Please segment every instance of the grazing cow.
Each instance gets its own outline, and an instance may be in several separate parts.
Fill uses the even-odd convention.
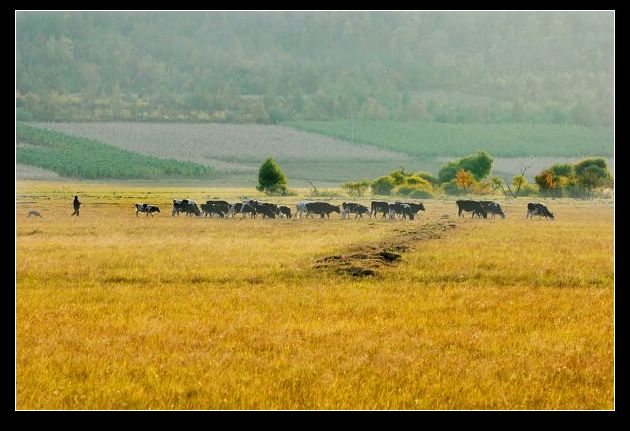
[[[211,218],[213,213],[219,215],[222,219],[229,210],[229,203],[224,203],[224,201],[207,201],[207,203],[200,205],[202,211],[206,217],[210,214]]]
[[[253,200],[247,200],[243,202],[243,205],[241,209],[241,213],[243,214],[243,218],[245,218],[247,214],[250,214],[250,218],[256,218],[256,217],[258,210],[259,205],[257,201]]]
[[[355,219],[359,218],[357,217],[363,218],[363,214],[370,212],[367,207],[361,204],[349,202],[345,202],[341,204],[342,212],[342,219],[348,218],[350,213],[355,213]]]
[[[279,206],[280,217],[284,216],[285,217],[289,219],[292,218],[291,209],[287,206]]]
[[[472,212],[472,218],[476,215],[480,218],[483,216],[483,218],[487,218],[487,213],[480,202],[471,200],[457,200],[456,203],[458,207],[458,216],[463,217],[462,211]]]
[[[242,208],[244,204],[242,202],[238,202],[230,205],[228,211],[228,216],[232,217],[237,213],[241,213]]]
[[[412,216],[411,219],[417,215],[418,211],[426,211],[424,205],[421,203],[405,202],[401,202],[404,204],[409,205],[409,212]]]
[[[480,201],[481,204],[484,209],[487,213],[492,214],[492,218],[495,218],[496,214],[500,215],[504,220],[505,216],[505,215],[498,202],[494,201]]]
[[[32,217],[30,216],[38,217],[42,217],[40,213],[38,211],[32,210],[28,212],[27,217],[28,218]]]
[[[544,217],[549,219],[554,220],[554,215],[550,212],[546,206],[540,203],[528,203],[526,219],[529,218],[533,218],[534,215],[538,215],[540,219],[540,217]]]
[[[336,206],[326,202],[310,202],[305,204],[307,213],[319,214],[323,219],[325,214],[328,219],[330,213],[333,212],[340,213],[340,206],[336,204]]]
[[[209,213],[215,213],[222,217],[227,213],[228,213],[230,205],[229,202],[222,200],[208,200],[205,205],[211,205],[211,207],[206,207],[213,210]],[[202,203],[202,211],[204,205]]]
[[[382,212],[383,214],[382,218],[385,218],[386,216],[389,212],[389,203],[384,201],[372,201],[371,204],[370,215],[370,219],[374,213],[375,218],[378,212]]]
[[[389,218],[392,219],[396,218],[397,215],[404,219],[408,217],[412,220],[414,219],[414,215],[411,210],[409,205],[405,203],[399,202],[395,202],[397,203],[389,204],[388,211]]]
[[[264,218],[268,217],[271,218],[276,218],[276,215],[280,214],[279,213],[279,208],[277,205],[268,203],[261,203],[257,205],[256,211],[264,216],[262,217]]]
[[[196,216],[200,216],[201,212],[199,208],[195,202],[187,199],[181,200],[173,200],[173,208],[172,213],[173,217],[176,213],[179,217],[179,212],[185,212],[187,217],[193,214]]]
[[[314,201],[310,201],[302,200],[304,201],[299,201],[296,206],[297,210],[296,214],[296,218],[301,218],[303,213],[306,216],[310,215],[309,214],[307,209],[306,206],[308,203],[312,203]]]
[[[147,218],[149,214],[153,217],[153,213],[156,212],[160,213],[159,207],[143,203],[141,204],[137,203],[135,204],[136,210],[136,214],[137,218],[140,212],[142,212],[146,213]]]

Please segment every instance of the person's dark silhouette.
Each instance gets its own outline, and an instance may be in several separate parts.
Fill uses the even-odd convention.
[[[80,202],[78,199],[78,196],[75,195],[73,203],[74,212],[70,215],[72,216],[77,215],[75,216],[79,216],[79,211],[81,203]]]

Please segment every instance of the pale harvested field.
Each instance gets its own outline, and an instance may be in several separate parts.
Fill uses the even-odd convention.
[[[231,201],[252,193],[251,189],[149,188],[87,184],[48,182],[17,182],[16,214],[16,408],[24,409],[614,409],[614,285],[613,204],[609,201],[548,200],[557,221],[525,221],[525,201],[504,203],[507,219],[485,220],[457,219],[454,201],[424,201],[428,211],[415,221],[340,220],[336,213],[330,220],[231,220],[171,217],[168,206],[155,218],[133,215],[132,203],[147,196],[153,204],[169,203],[173,195],[195,198],[224,197]],[[382,241],[403,229],[442,221],[458,225],[440,238],[423,241],[397,265],[380,269],[375,277],[353,278],[314,268],[316,258],[342,253],[350,247]],[[80,218],[70,218],[72,197],[78,189],[84,203]],[[26,219],[26,211],[40,208],[43,219]]]
[[[120,123],[29,123],[32,125],[97,140],[125,149],[154,156],[196,162],[216,167],[218,171],[228,172],[255,171],[264,158],[270,155],[281,161],[300,161],[304,162],[321,161],[401,161],[408,159],[406,155],[366,145],[355,145],[336,139],[315,134],[298,131],[287,127],[266,125],[198,124]],[[258,163],[254,168],[249,162]]]

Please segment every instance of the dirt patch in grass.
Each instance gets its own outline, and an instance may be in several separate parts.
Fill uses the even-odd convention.
[[[449,220],[440,220],[419,226],[402,227],[394,229],[395,235],[375,244],[363,244],[351,247],[346,254],[332,255],[317,259],[314,265],[316,269],[331,271],[338,274],[349,275],[355,277],[365,277],[376,276],[380,267],[394,265],[401,260],[402,254],[411,250],[418,246],[421,241],[440,238],[457,227],[457,223]]]

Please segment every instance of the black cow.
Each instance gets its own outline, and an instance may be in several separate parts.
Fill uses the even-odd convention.
[[[211,215],[211,218],[213,213],[219,215],[222,219],[229,210],[229,204],[222,201],[207,201],[207,203],[200,205],[201,209],[205,216]]]
[[[310,202],[305,204],[306,209],[308,213],[319,214],[323,219],[325,214],[328,219],[331,212],[335,212],[340,213],[340,205],[335,206],[329,203],[325,202]]]
[[[488,214],[492,214],[492,218],[495,218],[496,214],[500,215],[504,220],[505,216],[505,215],[498,202],[494,201],[480,201],[480,202],[484,209]]]
[[[472,212],[472,218],[476,215],[480,218],[483,216],[483,218],[487,218],[487,213],[480,202],[471,200],[457,200],[456,203],[458,207],[458,216],[463,217],[462,211]]]
[[[400,216],[405,220],[408,216],[412,220],[414,219],[414,215],[411,210],[409,205],[405,203],[399,202],[395,202],[397,203],[389,204],[388,214],[390,219],[396,218],[396,216]]]
[[[286,206],[279,206],[280,217],[284,216],[289,219],[292,218],[291,210],[290,207]]]
[[[411,212],[415,215],[417,215],[418,211],[427,211],[422,203],[404,202],[402,203],[409,205],[410,209]]]
[[[185,212],[188,217],[192,214],[196,216],[200,216],[201,212],[199,208],[195,202],[187,199],[182,200],[173,200],[173,208],[172,213],[173,217],[176,213],[179,217],[179,212]]]
[[[345,202],[341,204],[342,214],[342,219],[347,218],[350,213],[355,213],[355,219],[359,218],[357,217],[363,218],[363,214],[370,212],[367,207],[361,204],[349,202]]]
[[[544,217],[549,219],[554,220],[554,215],[550,212],[546,206],[540,203],[528,203],[526,219],[529,218],[533,218],[534,215],[538,215],[540,219],[540,217]]]
[[[269,217],[270,218],[276,218],[276,217],[279,213],[279,208],[277,205],[273,204],[266,203],[262,203],[258,205],[256,209],[257,213],[263,214],[263,218]]]
[[[384,201],[372,201],[371,204],[370,215],[370,219],[374,213],[375,218],[378,212],[382,212],[383,213],[383,217],[384,219],[389,212],[389,203]]]
[[[135,204],[136,210],[136,216],[138,217],[139,212],[143,212],[146,213],[147,218],[150,213],[153,218],[153,212],[160,212],[159,207],[151,205],[145,203],[141,204],[137,203]]]

